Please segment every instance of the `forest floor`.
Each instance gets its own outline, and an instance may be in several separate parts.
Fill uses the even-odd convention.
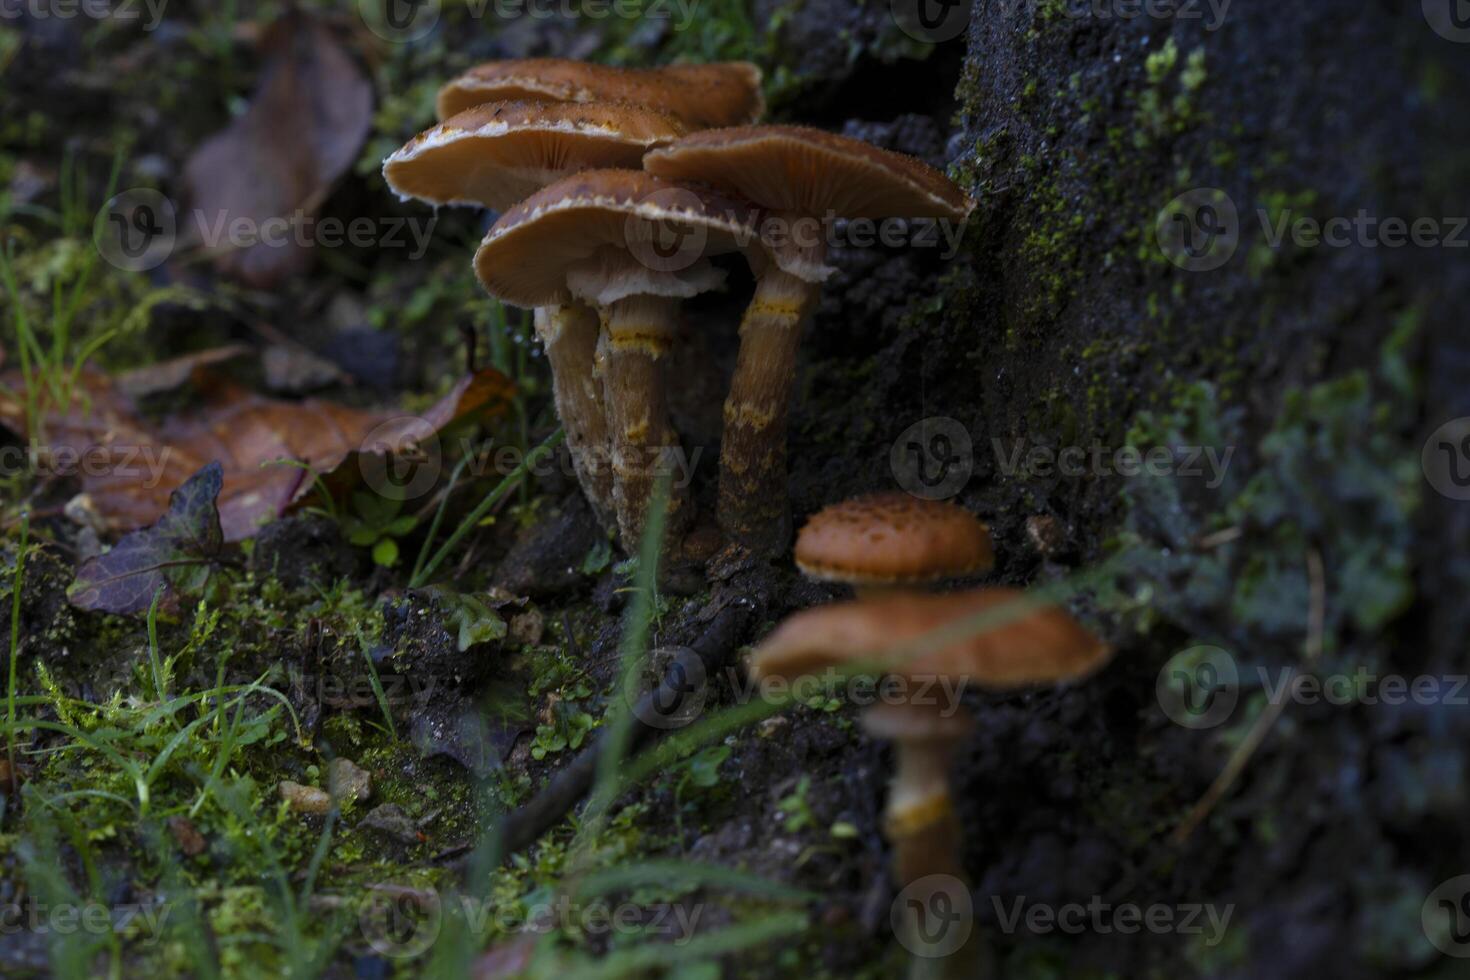
[[[1466,714],[1450,697],[1465,660],[1425,624],[1458,581],[1427,559],[1424,513],[1437,505],[1419,434],[1438,426],[1426,367],[1447,287],[1431,283],[1442,259],[1274,246],[1248,228],[1222,271],[1187,268],[1155,236],[1172,202],[1206,186],[1270,218],[1341,213],[1354,191],[1390,213],[1425,214],[1460,170],[1431,168],[1419,123],[1436,116],[1461,73],[1393,42],[1382,10],[1345,15],[1315,35],[1311,12],[1238,11],[1218,36],[1203,23],[1096,22],[1055,3],[1017,4],[928,44],[905,32],[884,5],[710,1],[686,21],[677,5],[638,3],[638,17],[478,19],[473,5],[445,4],[426,34],[406,37],[348,4],[245,4],[109,18],[0,19],[0,302],[3,517],[0,636],[9,638],[0,785],[0,976],[898,976],[911,957],[895,936],[881,814],[891,758],[839,690],[780,705],[755,697],[742,669],[745,651],[786,614],[842,593],[731,549],[660,581],[598,528],[559,449],[527,479],[517,471],[558,428],[529,316],[488,299],[469,268],[487,216],[397,201],[379,176],[381,159],[431,122],[438,85],[483,59],[554,54],[624,64],[747,58],[763,66],[772,119],[836,128],[943,167],[982,203],[963,239],[934,247],[843,248],[806,341],[792,430],[790,499],[798,518],[848,495],[912,481],[903,452],[961,448],[955,498],[993,525],[998,567],[980,582],[1050,588],[1118,651],[1101,675],[1070,690],[967,697],[980,722],[955,766],[981,949],[1001,977],[1292,977],[1311,964],[1341,976],[1449,976],[1470,946],[1434,902],[1468,896]],[[670,372],[697,505],[713,508],[722,400],[749,274],[731,262],[729,290],[691,303]],[[621,668],[639,662],[636,695],[688,648],[715,652],[692,714],[590,773],[588,803],[520,813],[629,715]],[[1282,701],[1275,677],[1360,678],[1437,681],[1441,695],[1387,706],[1364,695]],[[287,245],[214,256],[204,214],[298,214]],[[150,202],[174,224],[163,247],[129,254],[108,237],[119,199]],[[1321,67],[1324,48],[1356,52],[1382,83],[1368,93]],[[106,547],[170,507],[173,524],[126,557]],[[1119,472],[1119,454],[1167,450],[1164,475]],[[416,451],[395,465],[365,447],[402,437],[407,417]],[[1054,465],[1067,446],[1097,451],[1081,475]],[[1241,769],[1212,806],[1194,808],[1230,765]],[[1120,908],[1170,921],[1130,932]],[[1085,928],[1055,924],[1068,909],[1088,910]]]

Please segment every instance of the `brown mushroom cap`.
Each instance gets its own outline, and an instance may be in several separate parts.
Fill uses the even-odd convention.
[[[656,107],[674,116],[696,128],[738,125],[757,121],[764,112],[760,69],[750,62],[726,62],[696,65],[670,65],[653,68],[620,68],[560,58],[505,59],[476,66],[442,87],[437,98],[438,119],[443,120],[483,102],[514,99],[563,102],[622,101]]]
[[[562,177],[589,168],[638,167],[646,150],[672,141],[688,131],[684,124],[670,115],[645,107],[622,103],[557,103],[522,101],[484,103],[460,113],[415,137],[384,161],[383,172],[388,185],[402,197],[413,197],[435,204],[471,204],[503,210]]]
[[[871,600],[827,605],[803,611],[787,619],[758,646],[751,670],[756,678],[776,676],[792,679],[830,669],[878,661],[888,674],[913,678],[943,676],[995,689],[1072,680],[1087,675],[1106,661],[1112,651],[1057,605],[1039,604],[1020,590],[997,588],[941,595],[905,594]],[[967,628],[966,620],[988,618],[990,613],[995,621]],[[966,635],[956,638],[945,635],[951,629]]]
[[[880,219],[891,217],[964,219],[975,205],[950,179],[922,161],[854,139],[806,127],[764,124],[694,132],[670,145],[652,151],[644,158],[644,169],[666,178],[699,180],[734,190],[764,208],[809,215]]]
[[[512,305],[534,307],[568,303],[575,298],[568,286],[568,273],[590,273],[609,264],[617,275],[637,275],[640,288],[628,291],[680,297],[701,291],[708,265],[698,263],[700,257],[737,250],[752,239],[754,214],[748,205],[703,187],[658,179],[641,171],[601,170],[580,173],[552,184],[505,212],[488,233],[475,255],[475,271],[487,291]],[[627,248],[658,225],[673,228],[690,250],[673,268],[664,269],[633,261],[608,262],[609,251]]]
[[[899,491],[860,496],[825,508],[812,516],[799,533],[795,548],[795,562],[808,578],[862,585],[917,584],[980,573],[993,566],[993,549],[989,527],[963,508],[949,502],[925,500]]]

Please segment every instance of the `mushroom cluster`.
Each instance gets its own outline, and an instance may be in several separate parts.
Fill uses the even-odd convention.
[[[744,62],[623,69],[553,58],[500,60],[475,67],[441,88],[436,105],[440,121],[387,158],[382,172],[395,192],[436,205],[470,205],[501,212],[475,255],[474,270],[488,292],[508,304],[530,308],[552,372],[554,398],[582,489],[605,527],[616,530],[626,551],[636,549],[657,471],[681,447],[668,415],[663,362],[677,332],[679,301],[722,286],[724,275],[709,257],[740,251],[757,280],[741,324],[739,353],[724,408],[717,515],[724,536],[766,557],[778,556],[789,543],[791,528],[786,481],[786,426],[800,335],[831,268],[825,264],[828,225],[842,218],[966,218],[974,204],[942,174],[919,161],[842,136],[800,127],[755,124],[764,111],[759,69]],[[665,547],[670,549],[694,519],[686,488],[676,488],[671,500]]]
[[[1095,672],[1110,657],[1111,649],[1058,606],[1010,588],[988,587],[938,595],[925,587],[989,571],[994,559],[989,527],[957,505],[888,493],[857,498],[828,507],[811,518],[797,538],[795,563],[810,579],[852,585],[857,598],[802,611],[786,619],[754,651],[750,671],[757,680],[776,677],[791,681],[829,671],[864,673],[897,682],[892,694],[865,709],[862,726],[872,736],[895,744],[895,767],[885,812],[884,831],[892,846],[893,878],[917,901],[911,914],[925,915],[928,896],[965,880],[960,822],[953,803],[949,775],[954,750],[973,732],[973,719],[959,697],[969,688],[997,691],[1074,681]],[[943,975],[973,976],[968,953],[956,949]],[[914,923],[910,935],[931,935],[935,924]]]

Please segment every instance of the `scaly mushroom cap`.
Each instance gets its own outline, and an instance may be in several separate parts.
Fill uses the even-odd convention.
[[[994,588],[942,595],[910,594],[816,607],[789,617],[757,647],[751,670],[756,678],[776,676],[792,679],[829,669],[875,662],[889,674],[911,678],[947,677],[993,690],[1074,680],[1091,673],[1105,662],[1112,651],[1058,606],[1040,603],[1016,589]],[[966,620],[983,620],[972,627]]]
[[[648,149],[668,143],[688,131],[686,126],[674,117],[650,108],[622,103],[552,103],[536,101],[501,101],[475,106],[416,136],[384,161],[383,174],[388,184],[401,198],[413,197],[435,204],[470,204],[503,211],[538,190],[566,176],[587,169],[640,166],[641,157]]]
[[[652,151],[644,158],[644,169],[661,177],[702,181],[733,190],[764,208],[807,215],[881,219],[889,217],[965,219],[975,205],[950,179],[924,162],[855,139],[805,127],[763,124],[695,132],[669,145]]]
[[[795,562],[804,575],[812,579],[847,583],[861,586],[918,584],[986,572],[993,566],[993,549],[989,527],[960,506],[948,502],[925,500],[898,491],[863,496],[832,505],[814,514],[800,531],[795,548]]]
[[[764,112],[760,69],[750,62],[726,62],[697,65],[670,65],[653,68],[620,68],[560,58],[506,59],[478,65],[442,87],[437,98],[438,119],[445,120],[461,111],[488,101],[515,99],[562,102],[622,101],[650,106],[667,112],[694,128],[729,126],[755,122]]]
[[[536,307],[566,303],[575,298],[604,303],[631,294],[688,297],[711,287],[712,270],[704,257],[744,248],[753,238],[754,213],[749,205],[704,187],[659,179],[638,170],[585,171],[552,184],[505,212],[486,235],[475,256],[475,272],[488,292],[513,306]],[[656,260],[665,254],[653,240],[663,228],[678,242],[666,265]],[[568,286],[568,280],[597,283],[575,292]]]

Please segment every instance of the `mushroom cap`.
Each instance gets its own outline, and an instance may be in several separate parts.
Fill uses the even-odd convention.
[[[943,174],[919,160],[848,137],[805,127],[784,125],[760,125],[708,130],[690,134],[671,144],[651,151],[644,159],[644,169],[665,178],[699,180],[732,189],[764,208],[807,215],[878,219],[891,217],[964,219],[975,204]]]
[[[486,103],[470,108],[419,134],[383,162],[384,180],[401,197],[413,197],[435,204],[469,204],[503,210],[562,177],[588,168],[639,167],[644,152],[684,135],[688,128],[676,118],[654,109],[623,103],[550,103],[521,100]]]
[[[750,62],[724,62],[695,65],[669,65],[652,68],[620,68],[560,58],[505,59],[478,65],[440,88],[437,100],[437,117],[443,121],[463,110],[488,101],[515,99],[562,102],[624,101],[658,108],[697,128],[739,125],[756,121],[764,114],[760,69]]]
[[[863,585],[917,584],[985,572],[993,566],[994,555],[989,527],[963,508],[949,502],[926,500],[898,491],[861,496],[829,506],[812,516],[799,532],[795,547],[795,562],[804,575],[812,579]]]
[[[839,603],[809,609],[789,617],[757,647],[751,670],[756,678],[776,676],[792,679],[827,669],[871,663],[881,665],[887,674],[913,679],[943,677],[985,688],[1002,689],[1078,679],[1100,667],[1112,653],[1109,647],[1076,622],[1063,608],[1034,600],[1018,589],[992,588],[949,594],[902,594],[870,600]],[[990,620],[994,619],[967,629],[966,619]]]
[[[709,269],[700,259],[746,247],[754,238],[754,212],[748,204],[702,186],[657,178],[637,170],[599,170],[582,172],[555,182],[506,211],[489,231],[474,257],[475,271],[486,290],[507,303],[530,308],[567,303],[576,298],[568,286],[568,275],[589,274],[610,267],[622,277],[638,276],[639,288],[628,291],[685,297],[710,286]],[[671,254],[653,241],[661,231],[671,232],[679,243]],[[634,261],[608,262],[608,250],[629,250]]]

